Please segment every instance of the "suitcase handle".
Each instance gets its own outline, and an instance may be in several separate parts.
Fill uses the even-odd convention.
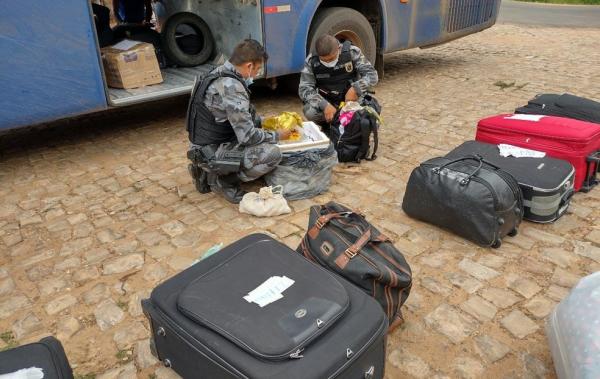
[[[589,192],[593,187],[599,183],[599,181],[596,177],[598,172],[600,172],[600,150],[593,153],[586,158],[587,165],[586,168],[586,177],[582,186],[580,190],[583,192]],[[591,169],[593,164],[596,165],[595,169]]]

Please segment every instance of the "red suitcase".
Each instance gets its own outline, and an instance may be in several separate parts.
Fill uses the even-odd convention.
[[[476,136],[476,140],[496,144],[507,144],[544,152],[552,157],[569,161],[575,168],[575,190],[587,192],[599,182],[596,176],[600,166],[600,124],[591,123],[567,118],[548,116],[516,114],[505,114],[482,119],[478,124]]]

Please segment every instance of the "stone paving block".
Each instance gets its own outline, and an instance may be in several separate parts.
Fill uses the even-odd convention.
[[[469,336],[477,329],[478,325],[477,321],[470,316],[461,313],[451,306],[447,304],[442,304],[436,308],[433,312],[429,313],[425,318],[426,325],[431,328],[444,335],[454,343],[460,343]]]
[[[39,282],[38,287],[39,291],[42,296],[46,296],[59,291],[63,289],[67,286],[67,281],[62,277],[58,276],[54,276],[43,280]]]
[[[421,284],[422,286],[435,294],[442,295],[440,296],[446,297],[450,295],[452,291],[452,289],[446,285],[439,282],[435,279],[431,277],[425,277],[421,279]]]
[[[551,285],[546,292],[547,296],[554,300],[558,302],[562,301],[569,293],[570,289],[562,287],[555,285]]]
[[[576,285],[579,281],[581,277],[572,273],[557,267],[554,272],[551,279],[552,283],[559,285],[564,287],[571,288]]]
[[[124,314],[122,310],[116,304],[112,299],[106,299],[97,306],[94,311],[95,318],[100,330],[105,331],[109,329],[123,320]]]
[[[468,293],[472,294],[476,292],[483,287],[483,284],[475,279],[459,273],[450,272],[445,274],[446,278],[454,285],[461,288]]]
[[[522,339],[535,332],[539,329],[538,325],[519,310],[515,310],[501,320],[501,323],[511,334],[520,339]]]
[[[525,308],[534,316],[539,319],[543,319],[547,317],[550,313],[556,307],[557,303],[552,301],[545,297],[540,295],[535,297],[525,304]]]
[[[423,265],[424,264],[433,268],[439,269],[446,266],[447,264],[447,258],[445,254],[441,253],[432,253],[434,254],[429,254],[425,256],[421,257],[420,261]]]
[[[575,264],[578,260],[576,256],[571,252],[568,251],[561,248],[548,248],[542,250],[541,255],[544,259],[555,264],[562,268],[566,268]]]
[[[460,307],[462,310],[478,319],[478,320],[483,322],[492,320],[497,312],[497,308],[492,304],[475,295],[473,295],[466,301],[461,304]]]
[[[182,379],[176,372],[169,368],[165,367],[160,367],[155,371],[156,379]],[[99,378],[102,379],[104,378]]]
[[[130,348],[135,342],[147,337],[149,333],[141,322],[134,322],[129,324],[121,326],[115,333],[113,337],[118,349],[122,350]]]
[[[108,250],[104,248],[96,248],[98,249],[93,249],[88,251],[84,253],[84,257],[85,261],[89,264],[95,264],[100,263],[110,256],[110,254]]]
[[[541,360],[534,356],[527,353],[521,354],[521,360],[523,364],[524,368],[523,373],[521,377],[528,379],[542,379],[547,378],[549,373],[547,368]]]
[[[149,247],[152,246],[159,244],[161,242],[166,240],[166,237],[164,235],[157,231],[149,231],[138,234],[137,237],[143,244]]]
[[[383,219],[384,220],[379,220],[377,221],[377,225],[393,233],[395,236],[400,237],[404,235],[406,233],[411,230],[411,227],[402,223],[398,222],[394,222]]]
[[[152,366],[160,362],[152,354],[150,348],[150,341],[151,340],[148,339],[137,342],[135,346],[135,358],[137,367],[142,370]]]
[[[39,318],[33,313],[29,312],[22,318],[16,321],[12,326],[12,330],[16,339],[20,340],[29,335],[33,333],[41,331],[44,328]]]
[[[76,318],[69,316],[66,317],[61,319],[57,323],[57,328],[56,337],[62,341],[66,341],[70,338],[82,328],[79,322]]]
[[[510,291],[508,290],[492,287],[486,288],[481,292],[481,296],[485,299],[489,301],[501,309],[503,309],[511,306],[518,302],[520,299]]]
[[[525,250],[530,250],[535,246],[538,241],[520,234],[513,238],[507,238],[503,239],[503,242],[517,246]]]
[[[543,262],[530,257],[527,257],[522,259],[519,263],[519,267],[529,272],[534,274],[545,275],[553,273],[554,266],[546,262]]]
[[[388,359],[391,365],[416,378],[430,378],[432,373],[431,367],[422,359],[415,355],[411,354],[408,350],[400,348],[401,349],[396,349],[391,352]]]
[[[9,294],[14,290],[15,286],[15,284],[12,278],[9,277],[4,279],[0,279],[0,298]]]
[[[595,244],[599,246],[600,246],[600,229],[598,229],[592,231],[585,236],[586,240],[590,241]]]
[[[144,263],[144,256],[141,254],[132,254],[126,256],[115,258],[105,262],[103,265],[103,275],[109,275],[119,273],[121,273],[132,270],[137,270],[141,269]]]
[[[554,245],[559,245],[565,242],[566,240],[565,238],[559,235],[553,233],[549,233],[539,229],[540,228],[529,227],[520,230],[520,233],[537,240],[542,242],[542,243]]]
[[[93,266],[88,267],[84,267],[79,270],[75,270],[72,276],[74,282],[80,285],[87,283],[99,277],[100,273],[97,267]]]
[[[113,368],[97,376],[96,379],[133,379],[137,377],[135,364],[132,362],[122,366]]]
[[[480,280],[489,280],[495,278],[500,274],[498,272],[492,269],[475,262],[469,259],[465,258],[458,264],[459,268],[476,278]]]
[[[591,243],[586,242],[574,241],[574,247],[575,245],[574,251],[577,255],[588,258],[600,264],[600,247],[593,246]]]
[[[82,298],[85,304],[90,305],[95,304],[101,301],[110,297],[110,290],[105,283],[99,283],[87,291],[82,294]]]
[[[0,319],[4,319],[9,317],[18,311],[30,305],[30,302],[28,298],[22,295],[17,295],[6,299],[0,302]]]
[[[507,259],[500,256],[490,254],[486,254],[477,261],[479,263],[488,267],[495,269],[501,269],[504,264],[505,264],[506,260]]]
[[[480,378],[484,371],[484,367],[481,362],[473,358],[469,357],[460,357],[454,361],[454,365],[458,378],[465,379],[475,379]]]
[[[490,336],[486,335],[483,335],[474,337],[474,346],[477,353],[489,363],[493,363],[501,359],[505,356],[510,352],[510,348],[506,345]]]
[[[506,281],[508,288],[509,288],[520,294],[524,297],[528,299],[540,292],[542,288],[534,282],[519,275],[515,274],[510,274],[506,276]]]
[[[44,308],[47,314],[51,316],[59,313],[73,306],[77,303],[77,298],[70,294],[66,294],[56,298],[48,303]]]

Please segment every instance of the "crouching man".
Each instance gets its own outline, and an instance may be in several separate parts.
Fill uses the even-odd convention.
[[[315,46],[315,55],[309,55],[306,59],[304,67],[301,73],[299,88],[299,96],[303,103],[303,112],[307,119],[321,125],[331,123],[341,102],[346,101],[361,101],[362,97],[367,94],[368,89],[376,85],[378,81],[378,74],[374,67],[366,58],[358,47],[354,46],[348,41],[340,44],[336,38],[330,35],[322,35],[317,40]]]
[[[257,41],[248,39],[236,46],[229,60],[203,78],[195,87],[189,105],[187,119],[187,128],[191,145],[187,156],[192,162],[188,167],[197,190],[202,193],[213,192],[222,194],[228,202],[239,203],[245,192],[241,190],[240,183],[257,179],[274,169],[280,161],[282,156],[276,144],[279,140],[289,138],[289,132],[269,132],[260,128],[261,121],[250,102],[250,91],[248,87],[260,72],[268,57],[263,47]]]

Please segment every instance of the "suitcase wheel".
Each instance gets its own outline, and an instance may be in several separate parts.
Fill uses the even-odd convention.
[[[515,237],[518,233],[518,229],[516,228],[514,229],[508,233],[508,236],[513,237]]]
[[[155,358],[159,359],[156,348],[156,344],[154,338],[150,338],[150,349],[151,353]]]
[[[499,239],[494,242],[494,243],[491,247],[496,249],[497,248],[498,248],[502,245],[502,241]]]

